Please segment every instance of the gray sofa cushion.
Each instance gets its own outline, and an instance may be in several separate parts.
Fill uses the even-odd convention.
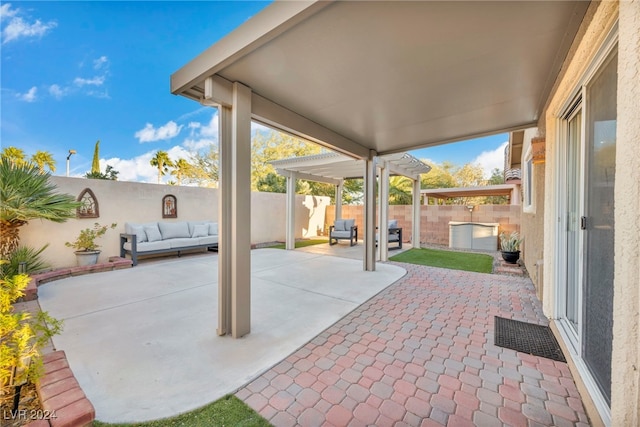
[[[397,221],[397,220],[393,219],[395,220],[389,220],[388,223],[388,228],[398,228]]]
[[[154,242],[163,240],[162,236],[159,229],[158,228],[157,224],[153,224],[155,225],[146,225],[143,227],[147,237],[148,242]]]
[[[139,225],[140,226],[131,226],[131,233],[128,234],[132,234],[136,235],[136,241],[139,243],[146,242],[148,241],[146,233],[143,226]]]
[[[218,224],[219,223],[215,222],[209,224],[209,235],[212,236],[218,236],[219,233]]]
[[[198,225],[194,225],[193,230],[190,237],[194,238],[207,237],[209,234],[209,224],[196,224]]]
[[[158,224],[163,240],[177,238],[187,238],[191,237],[191,236],[187,222],[159,222]]]
[[[142,253],[148,251],[161,250],[170,249],[170,244],[166,241],[157,241],[153,242],[145,242],[137,244],[137,252]],[[131,251],[131,242],[125,242],[123,246],[125,250]]]
[[[346,231],[350,231],[352,226],[353,228],[355,225],[355,219],[345,219],[344,222],[344,230]]]
[[[338,238],[350,238],[351,236],[351,232],[342,230],[343,231],[335,231],[335,230],[331,233],[331,237]]]
[[[213,245],[218,244],[218,236],[216,235],[214,236],[210,236],[204,237],[197,239],[199,245],[203,245],[208,244]]]
[[[345,229],[345,221],[343,220],[335,220],[334,225],[334,231],[344,231]]]

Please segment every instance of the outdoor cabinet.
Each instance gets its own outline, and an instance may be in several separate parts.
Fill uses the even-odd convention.
[[[449,222],[449,248],[472,249],[494,251],[498,249],[498,223],[485,223],[463,222],[455,222]]]

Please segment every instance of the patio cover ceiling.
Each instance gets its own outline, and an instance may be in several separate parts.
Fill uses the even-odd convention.
[[[343,179],[352,178],[362,178],[364,174],[364,160],[357,160],[339,153],[331,152],[307,156],[284,159],[270,162],[276,169],[279,174],[287,176],[291,172],[295,172],[298,178],[321,182],[327,182],[337,184]],[[428,173],[432,168],[408,153],[398,153],[379,157],[389,166],[390,175],[400,175],[415,179],[419,179],[420,174]]]
[[[211,105],[220,103],[214,92],[223,83],[240,82],[253,90],[252,119],[320,143],[337,150],[363,159],[369,149],[386,154],[529,127],[537,122],[588,5],[587,1],[505,1],[343,2],[298,1],[273,3],[171,76],[171,92]],[[295,128],[293,117],[312,125]],[[207,78],[213,76],[215,85],[205,88]]]

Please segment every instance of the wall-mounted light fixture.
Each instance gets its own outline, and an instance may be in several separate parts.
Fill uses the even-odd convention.
[[[468,205],[465,207],[469,210],[470,214],[470,221],[472,221],[473,215],[474,205]]]

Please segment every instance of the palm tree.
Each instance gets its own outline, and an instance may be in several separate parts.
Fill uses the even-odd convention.
[[[412,203],[412,182],[408,178],[401,176],[392,176],[389,181],[389,203],[393,205],[407,205]]]
[[[51,172],[55,172],[56,168],[55,161],[51,153],[47,151],[42,151],[38,150],[35,154],[33,154],[31,158],[31,162],[37,165],[41,174],[45,173],[45,167],[46,165]]]
[[[157,167],[158,171],[158,184],[162,183],[161,182],[161,177],[169,171],[169,167],[173,167],[174,165],[167,152],[166,151],[158,150],[155,155],[150,161],[151,166]]]
[[[80,205],[71,195],[56,193],[56,186],[49,182],[49,173],[41,174],[35,165],[28,163],[13,165],[9,159],[3,157],[0,161],[0,210],[0,256],[3,260],[19,246],[19,228],[33,219],[43,219],[60,223],[76,216],[76,208]]]
[[[174,165],[174,170],[171,171],[171,175],[175,176],[177,180],[177,185],[180,186],[183,179],[192,175],[192,171],[193,167],[188,161],[181,157]]]
[[[14,146],[10,146],[3,149],[0,155],[1,159],[6,159],[13,165],[21,165],[26,163],[26,156],[23,150]]]

